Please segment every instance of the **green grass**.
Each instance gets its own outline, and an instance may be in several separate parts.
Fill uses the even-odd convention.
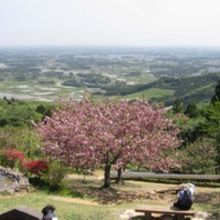
[[[140,92],[133,93],[129,95],[123,96],[104,96],[96,95],[92,96],[92,99],[96,101],[100,101],[109,99],[110,100],[130,99],[140,98],[141,99],[150,100],[152,98],[159,98],[167,96],[172,96],[174,94],[174,90],[151,88],[153,89],[144,90]]]
[[[134,93],[123,97],[130,99],[136,98],[140,98],[144,99],[149,100],[152,98],[160,98],[166,96],[170,96],[174,94],[174,91],[173,90],[163,89],[152,88],[152,89],[145,90],[140,92]]]
[[[142,84],[145,83],[150,83],[158,79],[154,76],[150,74],[142,74],[139,76],[126,76],[125,79],[129,81]]]
[[[97,180],[92,177],[88,177],[87,182],[82,184],[80,176],[78,180],[76,176],[72,179],[68,180],[68,182],[73,184],[73,189],[84,190],[94,190],[93,195],[81,197],[76,195],[73,197],[60,193],[64,196],[58,196],[60,195],[45,191],[36,191],[21,195],[7,197],[3,196],[0,196],[0,213],[18,207],[26,207],[33,208],[40,212],[43,207],[48,204],[53,204],[56,208],[56,213],[59,219],[66,220],[71,220],[75,219],[80,220],[119,220],[119,215],[128,209],[143,208],[147,206],[163,206],[167,208],[171,206],[177,195],[169,194],[161,194],[157,199],[153,198],[144,199],[138,198],[129,200],[129,196],[131,192],[139,192],[143,196],[147,192],[151,192],[154,190],[158,190],[172,188],[178,185],[172,184],[166,184],[149,182],[131,181],[126,181],[124,185],[117,186],[114,184],[113,186],[116,192],[115,196],[117,196],[124,192],[128,196],[119,201],[108,204],[97,203],[100,190],[100,189],[91,187],[100,187],[102,182],[101,180]],[[205,211],[215,213],[220,212],[220,188],[206,187],[197,187],[195,198],[195,203],[192,208],[197,211]],[[108,200],[111,195],[108,191],[104,191],[103,194]]]
[[[1,212],[12,209],[16,207],[31,207],[39,211],[46,205],[48,204],[52,204],[56,206],[57,208],[57,212],[56,212],[59,218],[59,219],[68,220],[76,219],[80,220],[93,219],[103,219],[104,217],[111,210],[101,209],[101,211],[98,207],[97,210],[94,210],[94,206],[86,206],[79,204],[75,204],[57,201],[52,200],[48,195],[41,193],[37,192],[39,193],[31,193],[27,195],[9,199],[5,199],[1,201],[0,208]]]
[[[0,213],[12,209],[16,207],[30,207],[35,209],[40,212],[42,208],[48,204],[53,204],[56,208],[56,213],[59,219],[66,220],[71,220],[75,219],[80,220],[117,220],[120,213],[129,208],[134,208],[134,205],[130,204],[116,205],[102,205],[98,206],[73,203],[69,202],[57,201],[50,196],[45,193],[41,192],[33,192],[35,193],[30,193],[26,195],[8,198],[0,197]]]
[[[187,94],[185,94],[182,96],[180,97],[182,98],[192,95],[202,92],[204,90],[210,90],[210,91],[214,90],[213,84],[209,85],[211,84],[205,86],[197,88],[196,88],[191,91],[187,92]]]

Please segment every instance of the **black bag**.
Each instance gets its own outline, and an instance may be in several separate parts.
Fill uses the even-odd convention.
[[[193,203],[192,198],[192,194],[190,190],[185,190],[183,191],[183,195],[182,197],[178,199],[177,203],[174,204],[174,207],[178,208],[182,210],[189,210],[191,207]]]

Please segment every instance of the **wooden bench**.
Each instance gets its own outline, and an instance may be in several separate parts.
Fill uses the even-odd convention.
[[[151,220],[152,218],[152,214],[156,214],[169,215],[173,216],[175,220],[184,220],[186,216],[194,216],[195,214],[195,212],[191,211],[174,210],[170,209],[157,209],[151,208],[148,208],[144,209],[135,209],[136,212],[140,212],[145,214],[145,219],[147,220]]]

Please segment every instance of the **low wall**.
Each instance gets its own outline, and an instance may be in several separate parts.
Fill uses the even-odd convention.
[[[126,171],[122,173],[122,175],[123,179],[132,180],[175,180],[179,181],[183,180],[208,181],[219,181],[220,179],[220,175],[208,175],[190,174],[161,174],[145,172],[138,172],[130,171]],[[117,177],[117,173],[118,172],[114,171],[112,172],[111,173],[111,178],[114,179]]]

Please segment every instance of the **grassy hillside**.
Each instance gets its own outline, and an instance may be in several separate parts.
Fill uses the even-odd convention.
[[[149,100],[153,98],[162,98],[166,96],[172,96],[174,94],[174,90],[166,89],[152,88],[150,89],[149,89],[138,92],[128,95],[124,96],[124,97],[129,99],[140,98],[144,99]]]
[[[171,105],[175,99],[180,98],[182,99],[185,105],[186,105],[192,102],[204,102],[210,100],[210,99],[214,93],[214,89],[217,83],[220,79],[220,73],[212,73],[214,74],[209,74],[201,76],[190,77],[177,79],[178,78],[167,78],[163,77],[153,82],[147,84],[127,85],[116,87],[107,88],[105,95],[110,97],[115,96],[121,96],[127,98],[144,98],[153,102],[163,102],[167,105]]]
[[[167,78],[163,78],[159,80],[153,85],[152,86],[157,88],[164,89],[171,89],[175,91],[173,95],[168,97],[162,98],[154,98],[150,100],[152,101],[162,101],[167,105],[171,105],[175,99],[180,98],[182,99],[184,104],[186,105],[192,102],[198,103],[199,102],[204,102],[209,101],[212,96],[213,96],[215,87],[217,83],[220,79],[220,73],[218,74],[209,74],[207,75],[194,77],[178,79]]]

